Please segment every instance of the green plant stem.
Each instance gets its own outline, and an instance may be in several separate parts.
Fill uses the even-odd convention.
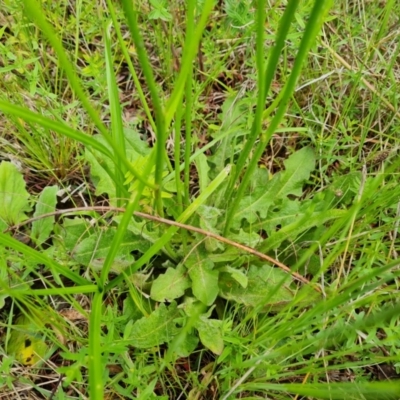
[[[72,129],[62,122],[56,121],[49,119],[22,107],[10,103],[6,101],[0,100],[0,110],[6,113],[19,117],[28,122],[32,123],[36,123],[44,127],[75,140],[87,146],[92,147],[113,160],[115,157],[109,149],[88,135]],[[120,159],[125,167],[141,182],[147,186],[155,190],[156,186],[152,183],[148,182],[142,175],[138,173],[120,152],[116,145],[111,140],[111,146]]]
[[[174,130],[175,134],[174,141],[174,159],[175,169],[174,173],[176,185],[177,193],[177,204],[178,214],[182,214],[183,210],[183,196],[182,196],[184,188],[182,184],[180,173],[181,173],[180,165],[181,159],[181,123],[183,111],[182,110],[182,99],[181,104],[177,109],[176,116],[174,124]],[[187,238],[187,233],[184,231],[182,231],[182,240],[184,248],[186,248]]]
[[[103,365],[101,343],[101,327],[102,305],[103,297],[101,291],[97,291],[94,296],[92,303],[89,321],[89,387],[90,399],[97,400],[102,400],[104,391],[103,376],[104,367]]]
[[[260,142],[257,147],[240,184],[237,192],[227,213],[226,224],[224,230],[225,237],[229,231],[235,213],[256,168],[259,160],[263,153],[271,137],[277,128],[285,113],[290,99],[295,88],[296,83],[300,75],[303,64],[322,24],[325,13],[331,5],[332,1],[322,2],[324,1],[316,1],[313,8],[299,47],[299,49],[289,78],[283,89],[284,94],[275,115],[270,124],[266,132],[261,135]]]
[[[38,264],[42,263],[49,266],[51,268],[58,274],[62,275],[69,279],[78,285],[88,285],[90,282],[71,271],[68,267],[62,265],[52,260],[42,253],[22,243],[15,239],[10,236],[0,232],[0,241],[2,245],[7,246],[16,250],[24,254],[28,259],[35,260]]]
[[[145,95],[142,88],[137,75],[127,48],[124,40],[122,36],[119,24],[116,16],[115,9],[111,0],[106,0],[108,8],[115,30],[121,50],[123,54],[126,61],[137,91],[138,95],[147,117],[150,124],[154,132],[156,131],[156,125],[153,118],[148,104],[146,100]]]
[[[126,207],[126,209],[120,222],[116,233],[111,244],[109,252],[108,252],[101,271],[99,284],[100,284],[102,290],[104,286],[113,262],[125,234],[130,221],[134,212],[138,207],[141,196],[145,186],[142,182],[139,182],[137,190],[131,197]],[[153,168],[154,158],[154,152],[153,152],[146,165],[144,169],[144,175],[148,175]]]
[[[267,66],[264,72],[264,40],[265,4],[260,4],[256,15],[257,37],[257,66],[258,78],[257,85],[258,89],[257,106],[250,134],[241,153],[237,162],[235,172],[232,176],[231,182],[227,192],[226,198],[230,199],[237,181],[242,173],[249,156],[261,131],[262,121],[265,116],[264,107],[265,109],[265,101],[270,89],[278,64],[280,56],[285,45],[285,41],[289,32],[290,27],[300,0],[290,0],[287,5],[280,21],[279,27],[276,38],[275,44],[268,58]],[[278,103],[276,100],[269,108],[269,114],[277,107]]]
[[[214,4],[214,0],[205,0],[200,17],[191,42],[189,42],[186,36],[181,66],[181,70],[175,83],[173,91],[166,105],[165,114],[166,126],[169,126],[175,114],[178,104],[180,104],[180,100],[183,96],[185,84],[190,71],[192,68],[192,64],[195,57],[196,57],[201,38],[203,34],[209,15],[212,10]]]
[[[148,59],[143,40],[141,36],[137,20],[137,14],[133,9],[132,2],[128,0],[122,0],[122,5],[128,26],[135,44],[138,58],[150,93],[156,117],[156,128],[157,141],[155,146],[156,150],[155,187],[155,198],[157,210],[159,215],[163,216],[162,187],[162,177],[164,164],[166,157],[166,152],[165,148],[167,136],[166,129],[165,114],[161,103],[159,91],[158,91],[153,74],[151,65]]]
[[[117,277],[108,284],[105,289],[106,292],[118,285],[126,278],[130,276],[145,264],[167,244],[171,240],[173,236],[180,228],[179,226],[171,226],[161,237],[157,242],[152,245],[139,259],[122,274]],[[212,193],[224,182],[230,171],[230,166],[227,166],[210,184],[204,192],[190,204],[178,218],[176,222],[185,222],[196,211],[199,206],[203,204]]]
[[[192,137],[192,118],[193,96],[192,87],[193,71],[193,67],[191,64],[188,71],[185,89],[185,97],[186,101],[185,114],[185,143],[184,162],[185,166],[184,173],[184,203],[186,207],[190,202],[190,161]],[[188,3],[186,23],[186,43],[192,43],[194,32],[194,22],[195,0],[189,0]]]
[[[110,103],[111,125],[111,130],[114,143],[123,155],[123,159],[126,159],[125,136],[123,130],[122,113],[119,98],[119,91],[117,86],[113,64],[113,60],[111,52],[111,44],[110,35],[111,21],[104,25],[105,53],[107,82],[109,103]],[[115,152],[114,157],[116,166],[115,177],[115,182],[117,202],[118,206],[122,205],[123,200],[127,195],[127,190],[124,191],[124,185],[126,169],[121,158]]]

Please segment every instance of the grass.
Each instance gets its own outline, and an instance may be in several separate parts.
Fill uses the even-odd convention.
[[[357,399],[398,398],[399,351],[398,330],[398,223],[399,219],[398,156],[398,29],[395,21],[400,9],[395,1],[369,2],[260,1],[188,2],[141,1],[101,4],[88,0],[38,5],[32,0],[5,3],[0,15],[0,111],[0,263],[1,346],[0,391],[10,398],[258,399]]]

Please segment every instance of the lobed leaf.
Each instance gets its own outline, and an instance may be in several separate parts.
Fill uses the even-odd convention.
[[[289,303],[295,297],[292,291],[289,287],[291,280],[290,276],[278,269],[265,265],[258,267],[251,265],[247,276],[248,282],[246,287],[241,286],[238,281],[229,274],[222,272],[219,280],[220,290],[220,295],[225,298],[247,306],[256,307],[262,306],[271,309],[277,309]],[[279,289],[276,285],[280,285]],[[282,285],[282,280],[285,283]]]

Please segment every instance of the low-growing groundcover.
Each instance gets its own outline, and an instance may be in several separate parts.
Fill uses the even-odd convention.
[[[1,393],[9,398],[246,399],[395,399],[400,398],[398,322],[398,229],[400,189],[397,180],[399,166],[397,94],[399,45],[393,20],[399,5],[390,0],[379,6],[370,2],[266,1],[142,1],[97,4],[90,0],[39,4],[34,0],[5,2],[0,14],[4,26],[0,31],[1,79],[0,227]]]

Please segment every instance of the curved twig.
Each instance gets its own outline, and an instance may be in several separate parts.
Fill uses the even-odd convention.
[[[141,218],[173,226],[176,226],[183,229],[201,234],[204,236],[212,238],[229,245],[237,248],[253,255],[263,260],[270,262],[289,274],[296,280],[308,285],[311,285],[310,281],[281,262],[250,247],[236,242],[214,233],[193,226],[137,211],[133,214],[140,218]],[[125,212],[125,209],[121,207],[105,206],[92,206],[90,207],[80,207],[55,211],[50,213],[43,214],[26,220],[18,224],[8,228],[5,232],[20,228],[22,226],[47,217],[85,211],[108,212],[108,211]],[[321,293],[321,289],[317,285],[312,285],[315,290]]]

